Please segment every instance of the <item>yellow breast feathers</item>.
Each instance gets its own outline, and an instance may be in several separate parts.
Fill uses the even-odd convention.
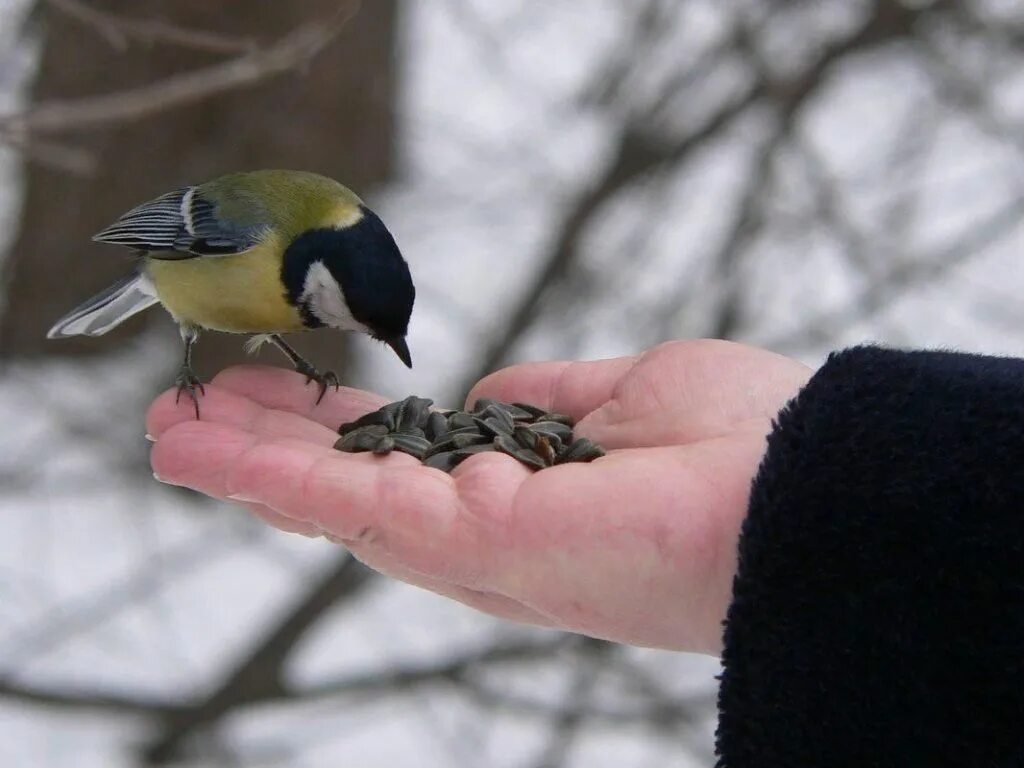
[[[285,289],[281,279],[282,251],[279,239],[272,235],[263,242],[244,252],[234,255],[174,260],[146,259],[146,272],[153,284],[160,301],[176,320],[212,330],[237,333],[262,333],[304,330],[300,313],[285,300]]]

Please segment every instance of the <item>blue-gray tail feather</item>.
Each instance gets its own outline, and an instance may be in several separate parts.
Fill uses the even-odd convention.
[[[121,280],[90,299],[57,321],[47,334],[47,338],[55,338],[79,335],[96,336],[102,335],[133,315],[151,306],[158,301],[148,280],[143,274],[136,273]]]

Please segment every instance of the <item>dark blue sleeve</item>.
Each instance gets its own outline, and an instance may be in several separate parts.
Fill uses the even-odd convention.
[[[739,546],[739,566],[725,628],[718,742],[721,768],[916,766],[1021,766],[1024,757],[1024,360],[940,352],[903,352],[865,346],[835,354],[779,416],[754,487]]]

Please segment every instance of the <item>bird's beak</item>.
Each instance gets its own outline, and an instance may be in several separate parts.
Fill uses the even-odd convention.
[[[412,368],[411,355],[406,340],[404,336],[400,336],[384,340],[391,347],[400,359],[407,367]]]

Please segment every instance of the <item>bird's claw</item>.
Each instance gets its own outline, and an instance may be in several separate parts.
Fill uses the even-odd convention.
[[[183,392],[187,392],[194,404],[196,419],[200,420],[200,413],[196,391],[205,396],[205,389],[201,381],[189,367],[183,367],[179,372],[176,378],[177,392],[175,403],[179,402]]]
[[[340,387],[340,381],[335,373],[329,370],[322,373],[310,364],[305,362],[296,366],[297,372],[305,376],[307,385],[311,382],[315,381],[319,386],[319,394],[316,401],[316,405],[321,402],[329,386],[333,386],[336,392]]]

